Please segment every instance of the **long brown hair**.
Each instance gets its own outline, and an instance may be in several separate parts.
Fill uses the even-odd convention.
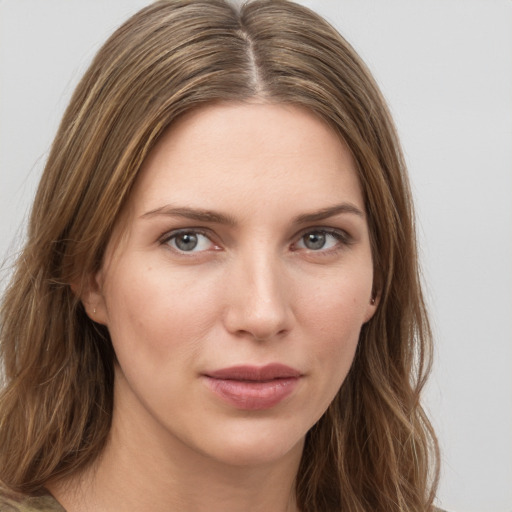
[[[348,43],[327,23],[312,11],[285,0],[256,0],[238,8],[222,0],[164,0],[146,7],[121,26],[101,49],[78,86],[61,122],[36,195],[28,230],[28,242],[21,253],[1,308],[0,341],[5,383],[0,398],[0,481],[5,489],[28,494],[40,492],[49,480],[71,475],[94,461],[104,446],[111,423],[115,357],[107,329],[89,320],[72,286],[99,269],[106,246],[146,155],[166,128],[182,113],[213,101],[241,101],[256,97],[263,101],[301,105],[325,119],[348,145],[356,162],[368,216],[379,305],[375,316],[363,327],[353,367],[331,406],[308,434],[296,484],[298,503],[303,512],[355,511],[431,511],[437,483],[437,443],[430,424],[420,404],[420,394],[431,366],[431,337],[420,285],[411,199],[400,147],[387,107],[371,75]]]

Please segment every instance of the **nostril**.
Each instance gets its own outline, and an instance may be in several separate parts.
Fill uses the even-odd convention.
[[[230,306],[226,314],[224,322],[228,331],[240,337],[250,337],[256,340],[261,341],[284,336],[290,328],[290,316],[285,307],[259,308],[251,307],[247,307],[240,303]]]

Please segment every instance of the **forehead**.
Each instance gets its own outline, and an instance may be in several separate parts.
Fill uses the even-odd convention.
[[[351,153],[341,139],[327,123],[307,109],[291,105],[256,103],[224,103],[202,107],[183,116],[164,133],[143,164],[133,194],[140,207],[149,208],[172,199],[177,202],[201,201],[217,206],[221,196],[225,199],[238,197],[247,200],[257,196],[264,205],[282,199],[284,193],[288,199],[304,200],[306,194],[310,202],[335,202],[347,195],[362,207],[361,191]]]

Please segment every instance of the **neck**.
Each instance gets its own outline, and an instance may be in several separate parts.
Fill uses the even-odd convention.
[[[105,450],[94,464],[79,474],[52,484],[47,487],[68,512],[112,512],[122,510],[126,512],[149,510],[153,512],[240,512],[298,512],[295,497],[295,480],[302,452],[302,444],[278,460],[253,465],[246,463],[242,465],[224,463],[192,450],[178,439],[172,436],[162,426],[148,425],[146,419],[129,407],[125,408],[121,405],[115,409],[110,437]]]

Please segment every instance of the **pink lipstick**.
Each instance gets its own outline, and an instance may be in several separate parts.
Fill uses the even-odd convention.
[[[237,408],[247,410],[260,410],[272,408],[290,395],[296,389],[302,374],[297,370],[282,364],[275,363],[260,367],[247,365],[230,367],[206,373],[203,376],[208,387],[224,401]]]

